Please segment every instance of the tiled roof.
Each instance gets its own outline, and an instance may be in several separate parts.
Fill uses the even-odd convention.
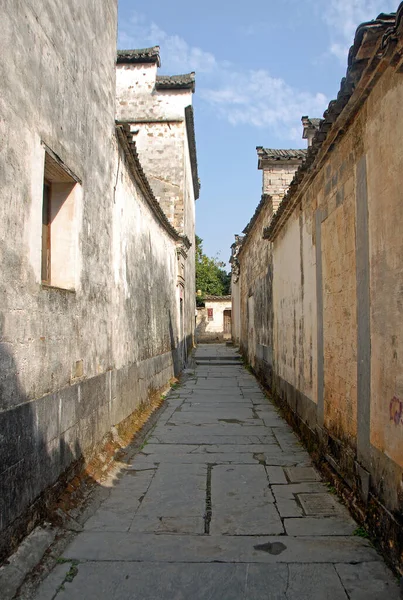
[[[259,215],[266,203],[271,197],[271,196],[267,194],[263,194],[254,214],[249,222],[242,232],[244,234],[248,234],[253,227]]]
[[[278,160],[302,160],[306,158],[307,150],[305,149],[271,149],[260,147],[256,148],[259,159]]]
[[[231,301],[231,295],[222,296],[212,295],[207,295],[204,297],[204,301],[221,301],[226,302]]]
[[[193,107],[190,105],[185,108],[185,115],[186,127],[190,158],[193,183],[194,195],[196,201],[199,197],[200,189],[200,182],[198,174],[197,156],[195,136],[194,119]]]
[[[159,46],[155,46],[149,48],[125,50],[118,50],[117,55],[117,64],[130,63],[138,63],[142,64],[147,63],[156,63],[158,67],[161,66],[160,56],[159,52],[160,48]]]
[[[192,73],[186,74],[169,76],[165,75],[161,75],[156,77],[156,89],[162,90],[165,89],[190,89],[193,93],[195,90],[195,72],[190,72]]]
[[[328,148],[333,144],[340,133],[345,131],[346,124],[358,111],[367,98],[370,91],[378,80],[383,70],[379,66],[386,55],[391,63],[401,61],[401,49],[403,37],[403,2],[401,2],[396,13],[387,14],[381,13],[375,20],[361,24],[356,31],[354,42],[349,51],[347,73],[341,81],[340,89],[336,99],[330,102],[318,129],[315,134],[311,145],[308,149],[306,159],[298,169],[287,192],[264,232],[264,238],[272,241],[275,237],[277,232],[287,220],[293,211],[299,200],[298,192],[311,174],[315,173],[325,158]],[[397,51],[395,46],[399,40],[400,44]]]
[[[130,130],[130,125],[127,123],[117,123],[116,128],[117,136],[125,154],[131,172],[137,184],[143,193],[145,198],[154,214],[160,223],[174,240],[183,244],[188,249],[192,245],[187,236],[180,234],[169,221],[161,207],[153,192],[146,175],[141,165],[137,151],[136,144],[133,140],[133,135]]]

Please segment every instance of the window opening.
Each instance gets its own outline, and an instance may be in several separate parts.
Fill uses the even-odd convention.
[[[43,198],[42,221],[42,281],[46,283],[50,283],[50,205],[49,201],[50,197],[50,183],[45,179],[43,189]]]
[[[78,192],[82,189],[77,179],[57,158],[51,151],[45,150],[44,180],[43,187],[42,220],[42,251],[41,274],[42,283],[52,286],[67,289],[75,289],[77,240],[76,205]]]

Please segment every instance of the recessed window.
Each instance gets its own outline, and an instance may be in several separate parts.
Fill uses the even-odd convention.
[[[45,151],[42,215],[42,258],[41,273],[42,283],[52,286],[68,289],[74,289],[76,278],[77,238],[77,203],[78,197],[81,192],[81,187],[74,175],[48,151]]]
[[[208,321],[212,321],[214,320],[213,313],[213,308],[208,308],[207,311]]]

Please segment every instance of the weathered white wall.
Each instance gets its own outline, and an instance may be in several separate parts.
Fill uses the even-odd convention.
[[[244,238],[238,254],[238,259],[240,267],[239,290],[240,296],[240,348],[251,365],[269,381],[271,377],[270,374],[273,367],[273,322],[272,281],[273,277],[271,261],[271,247],[262,237],[263,228],[269,221],[272,215],[272,201],[270,197],[263,197],[252,220],[247,227],[247,233]]]
[[[208,308],[213,309],[213,320],[207,322],[206,331],[214,333],[224,333],[224,310],[231,310],[231,301],[227,299],[223,302],[217,301],[208,301],[206,300],[205,304],[206,312]]]
[[[403,88],[402,73],[389,68],[368,99],[368,110],[364,137],[367,154],[368,199],[370,274],[371,388],[370,429],[370,440],[373,447],[373,460],[378,466],[378,480],[382,482],[384,470],[390,468],[390,462],[397,466],[391,487],[396,498],[402,498],[403,438],[403,275],[402,196],[401,174],[403,170],[403,146],[401,136],[403,117],[401,109],[403,98]],[[385,468],[384,453],[391,460]]]
[[[205,307],[197,309],[196,328],[196,336],[197,340],[202,342],[217,339],[231,338],[230,333],[224,335],[224,310],[231,310],[231,298],[226,296],[224,300],[205,301]],[[213,309],[213,320],[208,320],[208,309]]]
[[[96,442],[110,425],[109,419],[97,412],[102,397],[107,395],[105,380],[113,371],[110,245],[113,200],[115,76],[116,0],[107,0],[98,6],[74,0],[67,3],[60,0],[29,3],[17,0],[6,0],[2,7],[1,65],[2,97],[0,112],[2,167],[0,171],[0,249],[3,285],[0,291],[0,457],[1,529],[6,528],[72,461]],[[41,286],[41,255],[44,148],[40,142],[45,142],[82,182],[83,201],[78,204],[75,218],[78,238],[75,277],[65,285],[73,290]],[[83,367],[81,393],[76,384],[77,365],[81,360]],[[98,374],[104,374],[104,381],[98,384],[98,392],[85,382],[98,381]]]
[[[154,90],[157,72],[157,64],[145,63],[143,64],[118,64],[116,68],[117,114],[117,119],[124,121],[141,120],[150,122],[172,120],[184,121],[184,109],[191,101],[192,94],[190,90]]]
[[[315,401],[316,397],[316,287],[315,248],[312,242],[312,234],[306,230],[312,223],[306,223],[303,215],[293,214],[280,234],[273,244],[272,250],[273,262],[273,312],[274,316],[273,335],[274,358],[277,375],[307,396]]]
[[[240,340],[241,321],[240,302],[240,284],[239,279],[235,282],[233,277],[232,280],[231,288],[232,304],[232,338],[235,344],[239,344]]]
[[[189,239],[192,245],[187,251],[187,256],[185,260],[184,321],[185,356],[189,352],[194,340],[195,316],[195,198],[185,118],[185,108],[191,105],[193,93],[190,89],[156,90],[155,85],[157,71],[156,64],[117,64],[117,119],[130,122],[141,162],[154,193],[169,220],[175,228]]]
[[[119,163],[119,172],[113,209],[112,252],[114,283],[112,290],[113,318],[113,350],[116,368],[122,368],[127,362],[138,363],[149,357],[171,352],[172,346],[177,346],[179,341],[176,292],[177,270],[176,244],[155,218],[138,187],[133,181],[131,176],[125,165],[123,153],[120,149],[117,154],[116,169]]]
[[[402,192],[399,174],[403,172],[402,117],[403,86],[402,71],[403,34],[401,5],[398,10],[394,30],[388,29],[394,17],[373,27],[359,29],[349,60],[347,79],[343,80],[337,104],[331,103],[324,115],[325,125],[312,145],[315,151],[308,154],[306,168],[300,172],[282,207],[264,233],[269,254],[257,240],[262,231],[259,219],[248,232],[239,253],[241,272],[241,349],[259,375],[271,388],[300,432],[342,476],[350,487],[367,505],[366,524],[399,569],[402,555],[401,522],[403,507],[402,471],[403,467],[403,283]],[[250,324],[251,317],[256,322],[260,310],[267,326],[274,320],[272,346],[274,357],[272,368],[260,360],[254,337],[259,328]],[[265,308],[263,300],[257,301],[258,280],[251,267],[263,259],[273,272],[272,301]],[[349,79],[354,82],[354,90],[349,89]]]
[[[0,289],[0,479],[2,554],[13,534],[16,519],[77,457],[90,455],[109,428],[127,417],[152,394],[166,385],[178,365],[179,325],[178,271],[175,241],[159,222],[132,177],[115,134],[115,74],[117,1],[109,0],[95,4],[78,1],[44,0],[40,3],[6,0],[3,12],[0,75],[3,89],[0,110],[1,161],[0,180],[0,250],[3,284]],[[81,181],[73,210],[67,216],[78,242],[66,250],[76,268],[71,278],[60,278],[58,287],[41,285],[42,202],[45,149],[43,141]],[[185,335],[191,342],[194,328],[194,251],[192,246],[186,268],[186,316]],[[184,230],[194,242],[194,205],[190,179],[183,186],[188,203]],[[185,139],[183,135],[181,154],[174,156],[183,171]]]

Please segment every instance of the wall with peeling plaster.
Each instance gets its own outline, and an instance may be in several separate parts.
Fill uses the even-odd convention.
[[[1,171],[0,244],[3,284],[0,289],[0,495],[1,555],[10,549],[9,543],[35,524],[40,515],[32,512],[30,524],[23,521],[24,512],[80,456],[89,457],[112,426],[122,421],[181,370],[194,335],[194,249],[189,249],[184,271],[179,272],[177,240],[159,220],[135,178],[115,132],[116,87],[115,82],[117,0],[106,0],[95,8],[79,1],[44,0],[37,9],[21,0],[5,0],[0,75],[4,86],[0,121],[4,167]],[[74,280],[68,289],[41,284],[42,209],[45,149],[44,142],[78,179],[81,192],[75,207],[77,242]],[[184,203],[183,232],[194,241],[194,198],[186,135],[182,132],[179,152],[173,151],[172,162],[179,162],[177,184]],[[185,306],[182,332],[180,326],[178,276],[184,286]],[[164,178],[164,162],[153,166]],[[156,142],[147,136],[142,147]]]
[[[246,235],[240,253],[241,349],[260,378],[267,383],[311,441],[315,439],[323,455],[369,507],[368,514],[386,550],[399,562],[401,522],[403,511],[403,257],[401,176],[403,169],[403,147],[399,133],[403,127],[403,81],[401,71],[385,57],[378,78],[330,148],[322,156],[319,166],[312,168],[292,199],[294,204],[267,241],[262,238],[262,228],[270,223],[270,214],[260,215]],[[259,294],[266,269],[272,269],[272,279],[265,290],[266,305]],[[259,338],[265,338],[270,347],[271,362],[263,360]]]
[[[273,275],[270,246],[262,237],[263,227],[271,217],[273,210],[271,200],[268,198],[262,207],[253,227],[245,238],[238,255],[240,267],[239,286],[240,342],[240,348],[253,368],[270,382],[273,364],[273,352],[272,279]],[[235,306],[235,313],[239,307]]]
[[[156,197],[172,225],[192,242],[192,246],[188,249],[184,265],[186,285],[186,292],[184,299],[186,345],[184,352],[187,357],[193,344],[194,338],[195,308],[195,284],[194,280],[195,258],[194,240],[195,236],[195,199],[184,108],[192,105],[192,97],[193,93],[191,89],[155,89],[157,70],[156,64],[117,64],[117,120],[130,123],[142,165]]]

